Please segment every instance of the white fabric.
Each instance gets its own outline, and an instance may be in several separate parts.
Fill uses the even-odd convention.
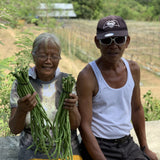
[[[127,79],[126,83],[123,87],[116,89],[110,87],[104,79],[95,61],[90,62],[90,64],[94,72],[98,82],[99,90],[96,96],[93,97],[93,106],[92,104],[93,110],[93,114],[91,127],[92,127],[93,134],[97,137],[99,137],[109,139],[113,139],[120,138],[126,135],[130,135],[130,131],[133,127],[131,121],[131,104],[132,94],[134,86],[134,82],[132,76],[128,62],[123,58],[122,59],[127,69]]]
[[[51,81],[46,83],[41,81],[41,87],[40,91],[41,90],[39,94],[41,94],[43,98],[42,97],[41,103],[44,109],[47,114],[47,115],[51,122],[53,122],[55,115],[57,111],[57,109],[55,105],[55,101],[56,97],[55,98],[56,94],[55,96],[56,92],[56,88],[55,85],[56,81]],[[35,69],[35,67],[31,68],[29,68],[28,74],[30,74],[28,75],[34,79],[38,78],[37,77]],[[30,123],[30,113],[29,111],[26,117],[26,125],[27,127]],[[56,70],[54,79],[58,76],[60,72],[59,68],[56,69]]]
[[[33,68],[29,68],[28,73],[28,75],[34,79],[38,78],[37,77],[35,69],[35,67],[31,67]],[[59,74],[60,73],[60,69],[58,67],[55,72],[55,76],[56,78]]]
[[[55,85],[58,79],[57,78],[60,73],[61,73],[59,68],[56,69],[55,76],[53,79],[53,80],[47,82],[43,81],[37,80],[37,76],[36,74],[35,67],[31,67],[33,68],[29,68],[28,73],[29,77],[31,77],[38,82],[35,84],[39,84],[39,92],[38,94],[42,97],[44,97],[41,99],[41,103],[46,112],[48,117],[51,120],[49,121],[53,121],[56,113],[57,112],[56,103],[55,104],[56,97],[57,87],[55,87]],[[17,101],[19,98],[19,97],[16,90],[17,90],[17,82],[16,80],[13,84],[12,88],[11,97],[10,95],[11,108],[13,107],[17,107]],[[30,124],[30,112],[28,112],[26,118],[26,126],[27,128]]]

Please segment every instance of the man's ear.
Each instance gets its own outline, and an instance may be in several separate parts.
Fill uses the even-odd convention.
[[[96,45],[99,50],[100,48],[100,43],[96,36],[95,35],[94,40]]]
[[[126,44],[126,48],[128,48],[128,46],[130,43],[130,36],[127,36]]]

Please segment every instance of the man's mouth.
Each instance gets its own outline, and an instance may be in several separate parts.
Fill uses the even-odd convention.
[[[41,68],[49,70],[52,69],[52,66],[44,66]]]
[[[107,54],[112,55],[113,55],[113,56],[118,54],[118,52],[110,52]]]

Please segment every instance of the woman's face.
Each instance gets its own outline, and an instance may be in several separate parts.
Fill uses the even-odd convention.
[[[55,72],[58,66],[59,62],[60,58],[61,60],[60,53],[60,49],[56,46],[55,46],[49,41],[47,45],[45,45],[45,43],[40,44],[38,48],[38,50],[34,56],[33,56],[36,68],[36,72],[39,79],[43,81],[49,81],[53,79],[55,75]]]

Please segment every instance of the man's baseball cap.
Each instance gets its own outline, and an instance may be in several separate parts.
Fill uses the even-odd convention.
[[[127,26],[125,22],[122,17],[118,16],[114,16],[112,15],[110,16],[105,17],[101,19],[100,19],[97,25],[97,31],[96,35],[97,39],[104,39],[108,37],[119,36],[126,36],[128,35],[128,31]]]

